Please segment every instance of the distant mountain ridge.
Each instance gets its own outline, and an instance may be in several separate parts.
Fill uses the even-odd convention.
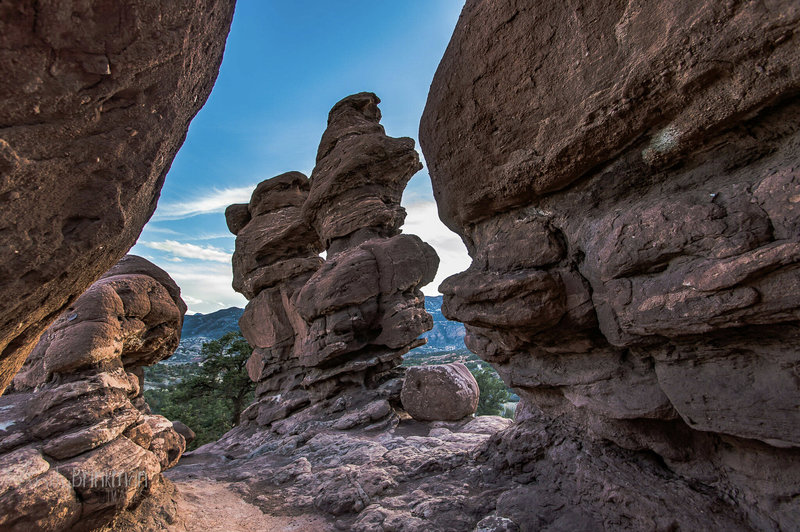
[[[232,307],[206,314],[185,315],[180,345],[172,357],[165,362],[169,364],[178,364],[200,361],[200,351],[203,343],[219,338],[228,332],[239,330],[238,321],[245,309],[235,307]],[[441,312],[442,296],[425,296],[425,308],[433,316],[434,328],[421,336],[427,339],[428,343],[411,351],[415,353],[428,353],[442,351],[452,351],[466,349],[464,342],[465,329],[462,323],[447,320]]]
[[[239,330],[238,321],[245,309],[235,307],[231,307],[207,314],[194,314],[185,316],[182,331],[182,339],[201,337],[216,339],[228,332]]]
[[[465,330],[464,325],[459,322],[451,321],[444,317],[441,311],[443,296],[425,296],[425,309],[433,316],[434,325],[432,329],[421,336],[428,340],[427,344],[413,350],[415,352],[434,352],[438,351],[466,349],[464,342]]]

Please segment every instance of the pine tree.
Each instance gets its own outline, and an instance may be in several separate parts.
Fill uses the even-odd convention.
[[[480,397],[476,415],[501,415],[503,411],[503,404],[510,399],[510,395],[504,383],[494,372],[482,367],[481,367],[472,372],[478,384],[480,391]]]
[[[171,368],[171,372],[179,373],[180,382],[166,388],[146,391],[145,397],[154,413],[160,414],[171,420],[180,420],[196,432],[196,438],[186,450],[192,450],[203,444],[217,440],[223,434],[238,424],[243,410],[252,400],[255,384],[250,380],[245,366],[253,350],[237,330],[226,334],[217,340],[205,343],[201,349],[202,361],[199,366],[187,364]]]

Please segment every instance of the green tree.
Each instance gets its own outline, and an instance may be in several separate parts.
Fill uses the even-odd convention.
[[[182,388],[187,398],[200,397],[212,397],[219,398],[230,404],[230,423],[233,427],[239,423],[242,410],[246,407],[252,397],[255,384],[250,379],[246,370],[246,364],[252,352],[252,348],[238,331],[227,333],[219,339],[204,343],[201,348],[202,363],[199,372],[182,383]]]
[[[503,412],[503,404],[509,400],[511,396],[504,383],[495,372],[483,367],[479,367],[472,371],[480,390],[480,397],[476,415],[501,415]]]
[[[245,365],[252,352],[251,348],[239,331],[226,334],[219,339],[203,344],[201,349],[202,361],[199,366],[181,372],[183,379],[168,388],[149,390],[145,391],[145,398],[153,411],[170,419],[182,421],[196,433],[196,439],[188,446],[189,450],[215,440],[239,423],[242,411],[252,401],[255,384],[249,379]]]

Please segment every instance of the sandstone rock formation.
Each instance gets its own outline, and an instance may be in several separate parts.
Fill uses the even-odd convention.
[[[206,101],[216,77],[233,11],[233,1],[222,0],[200,3],[193,0],[142,3],[129,0],[92,0],[81,2],[31,2],[16,0],[0,4],[0,192],[0,294],[0,394],[5,389],[46,327],[89,286],[128,251],[153,212],[166,173],[185,136],[189,122]]]
[[[14,381],[14,389],[0,398],[0,526],[4,530],[89,530],[106,524],[126,508],[140,504],[145,497],[154,497],[166,490],[159,472],[175,465],[185,448],[185,441],[168,419],[152,414],[142,398],[143,380],[142,367],[169,357],[178,345],[186,306],[175,283],[164,271],[138,256],[126,256],[71,305],[43,335]]]
[[[179,420],[176,420],[172,422],[173,429],[184,438],[186,445],[190,444],[196,437],[195,432],[189,427]]]
[[[252,298],[240,323],[244,333],[256,347],[247,368],[258,383],[256,403],[242,415],[244,421],[216,442],[200,447],[166,475],[200,507],[208,478],[241,498],[235,504],[246,508],[254,528],[277,517],[299,515],[318,530],[390,531],[519,530],[749,530],[756,519],[739,508],[733,495],[702,483],[706,480],[667,468],[656,454],[627,449],[595,437],[582,416],[556,416],[532,405],[539,389],[521,389],[525,399],[516,422],[495,417],[429,422],[416,421],[400,409],[401,377],[392,367],[425,326],[418,310],[416,286],[433,275],[423,246],[415,238],[397,234],[399,193],[364,184],[378,182],[376,167],[414,169],[387,159],[374,96],[362,93],[335,105],[310,182],[295,172],[261,183],[249,204],[233,206],[226,212],[230,229],[238,234],[234,259],[235,285]],[[485,304],[448,294],[448,304],[481,321],[488,334],[505,335],[502,323],[514,323],[521,335],[538,314],[581,305],[572,298],[544,296],[563,280],[525,267],[517,277],[504,277],[489,271],[477,271],[472,286],[457,289],[485,298]],[[517,224],[515,236],[526,243],[523,253],[503,243],[505,227],[488,233],[495,243],[489,254],[494,265],[565,253],[567,242],[554,235],[551,247],[527,244],[526,238],[546,233],[548,225]],[[672,420],[676,435],[692,450],[711,443]],[[538,353],[520,353],[517,364],[529,363],[531,380],[536,377]],[[571,340],[563,328],[549,334],[553,342]],[[552,373],[569,375],[570,367],[554,361]],[[640,431],[656,441],[657,431],[642,423]],[[414,387],[416,369],[406,371],[406,387]],[[366,227],[357,229],[358,208],[364,208]],[[316,257],[323,241],[328,252],[324,264]],[[592,316],[592,304],[586,303],[582,314]],[[269,517],[260,521],[258,508]]]
[[[393,368],[428,324],[417,288],[434,276],[436,257],[415,237],[396,233],[403,214],[398,206],[401,186],[418,167],[409,142],[385,138],[378,124],[377,98],[368,93],[347,98],[334,107],[310,183],[299,173],[284,174],[260,184],[249,204],[231,206],[226,213],[229,226],[237,235],[234,285],[252,298],[239,324],[255,349],[247,368],[258,384],[255,404],[242,414],[243,423],[215,442],[193,451],[182,464],[167,473],[180,491],[194,495],[209,477],[270,516],[299,515],[313,518],[319,530],[410,531],[491,529],[528,530],[555,522],[554,529],[595,529],[617,525],[638,529],[735,529],[744,518],[717,492],[696,492],[692,483],[667,470],[656,460],[601,442],[583,442],[580,427],[525,411],[518,426],[510,427],[510,420],[490,416],[429,423],[412,419],[401,410],[402,373]],[[456,374],[468,383],[450,391],[466,391],[461,419],[476,408],[478,386],[465,367],[407,370],[403,402],[413,414],[415,401],[408,393],[420,374]],[[324,264],[317,256],[323,240],[328,251]],[[683,511],[687,508],[713,509],[702,515]],[[647,492],[632,487],[637,482],[650,487]],[[360,211],[365,213],[363,227],[358,225]],[[556,486],[538,479],[557,479]]]
[[[401,393],[401,400],[403,407],[410,416],[419,421],[453,421],[462,419],[475,413],[479,402],[480,392],[477,382],[469,370],[463,363],[456,362],[447,364],[424,366],[414,366],[407,369]]]
[[[290,172],[260,183],[247,205],[232,205],[225,211],[229,229],[237,235],[233,260],[234,288],[250,299],[239,324],[243,334],[255,350],[246,367],[252,379],[257,382],[256,403],[243,413],[243,419],[282,433],[297,429],[297,421],[325,420],[338,429],[396,423],[397,417],[390,402],[398,403],[401,384],[397,368],[404,353],[421,342],[417,337],[432,327],[432,320],[424,309],[424,300],[419,288],[433,279],[439,260],[432,248],[413,235],[399,234],[406,213],[400,204],[403,189],[412,175],[421,167],[411,139],[387,137],[380,123],[379,99],[373,93],[359,93],[339,101],[331,110],[310,180],[298,172]],[[318,254],[325,250],[325,262]]]
[[[529,412],[570,419],[586,437],[607,439],[626,449],[655,451],[665,463],[665,474],[675,474],[744,508],[746,526],[763,530],[794,529],[800,522],[800,383],[798,376],[800,322],[800,106],[796,97],[800,88],[800,5],[792,1],[729,3],[688,1],[555,4],[544,7],[525,2],[468,0],[433,82],[419,133],[442,220],[461,235],[473,259],[470,269],[443,282],[445,316],[467,323],[467,346],[493,365],[523,399]],[[556,527],[568,513],[554,510],[539,525]],[[622,528],[651,528],[622,522]],[[694,507],[697,517],[708,508]]]

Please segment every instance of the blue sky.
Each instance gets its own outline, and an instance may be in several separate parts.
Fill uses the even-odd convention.
[[[229,203],[247,202],[256,183],[292,169],[311,175],[318,142],[324,130],[329,109],[340,99],[355,92],[373,91],[381,98],[382,122],[388,135],[417,138],[419,122],[432,78],[445,49],[463,4],[461,0],[408,0],[400,2],[353,0],[340,2],[301,0],[238,0],[220,74],[208,102],[192,122],[187,137],[168,174],[156,212],[131,252],[146,257],[169,272],[180,286],[190,311],[206,313],[233,305],[244,306],[246,300],[232,290],[230,256],[234,248],[234,236],[227,231],[223,211]],[[417,234],[436,248],[442,261],[436,280],[422,290],[432,295],[444,277],[465,269],[470,264],[462,242],[437,219],[428,173],[425,168],[412,178],[402,200],[408,212],[404,232]]]

